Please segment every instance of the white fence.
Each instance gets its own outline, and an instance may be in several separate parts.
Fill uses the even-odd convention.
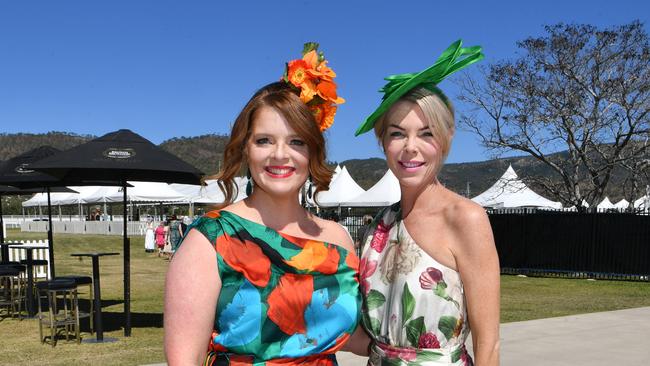
[[[43,259],[48,261],[48,266],[35,266],[34,277],[36,279],[50,279],[49,272],[50,268],[49,263],[49,255],[48,240],[28,241],[10,241],[9,239],[8,243],[21,243],[24,245],[43,247],[32,250],[33,255],[33,259]],[[27,258],[26,250],[9,247],[9,261],[16,261],[18,262]]]
[[[61,222],[53,221],[53,233],[81,234],[112,235],[123,235],[123,221],[83,221]],[[20,224],[21,232],[47,232],[49,223],[45,221],[27,221]],[[130,236],[144,235],[146,231],[146,222],[127,222],[127,234]]]

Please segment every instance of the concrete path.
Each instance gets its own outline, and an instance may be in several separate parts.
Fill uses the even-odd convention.
[[[527,321],[507,323],[501,325],[501,366],[507,366],[576,366],[583,365],[593,366],[650,365],[650,307],[595,313]],[[365,365],[366,359],[346,352],[337,353],[340,366],[352,366]],[[471,353],[471,339],[467,343]]]
[[[581,366],[650,365],[650,307],[631,309],[509,323],[501,324],[501,366]],[[362,366],[366,364],[367,358],[340,351],[337,355],[340,366]],[[471,339],[467,343],[471,353]]]

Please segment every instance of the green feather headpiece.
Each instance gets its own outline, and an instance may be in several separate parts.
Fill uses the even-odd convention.
[[[381,104],[359,127],[355,133],[355,137],[372,129],[378,118],[383,114],[397,101],[404,95],[415,87],[421,86],[437,94],[446,102],[447,98],[437,86],[437,85],[449,75],[483,59],[484,55],[480,46],[469,47],[465,48],[462,47],[462,40],[458,40],[453,43],[441,54],[433,65],[421,72],[392,75],[385,78],[388,82],[380,91],[384,93]]]

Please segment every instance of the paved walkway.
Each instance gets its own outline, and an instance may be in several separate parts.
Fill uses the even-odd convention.
[[[650,365],[650,307],[622,310],[509,323],[501,324],[501,366],[507,366],[581,366]],[[340,351],[337,355],[340,366],[361,366],[366,364],[367,358]],[[467,347],[471,349],[471,339]]]
[[[509,323],[501,324],[501,366],[564,366],[575,366],[584,365],[593,366],[650,365],[650,307],[613,311]],[[350,366],[365,365],[365,358],[341,351],[337,356],[341,366]],[[471,339],[466,343],[471,350]]]

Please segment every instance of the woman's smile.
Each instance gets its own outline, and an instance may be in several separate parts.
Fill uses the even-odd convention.
[[[286,178],[290,176],[294,173],[296,169],[294,167],[286,166],[267,166],[264,168],[266,173],[273,178]]]

